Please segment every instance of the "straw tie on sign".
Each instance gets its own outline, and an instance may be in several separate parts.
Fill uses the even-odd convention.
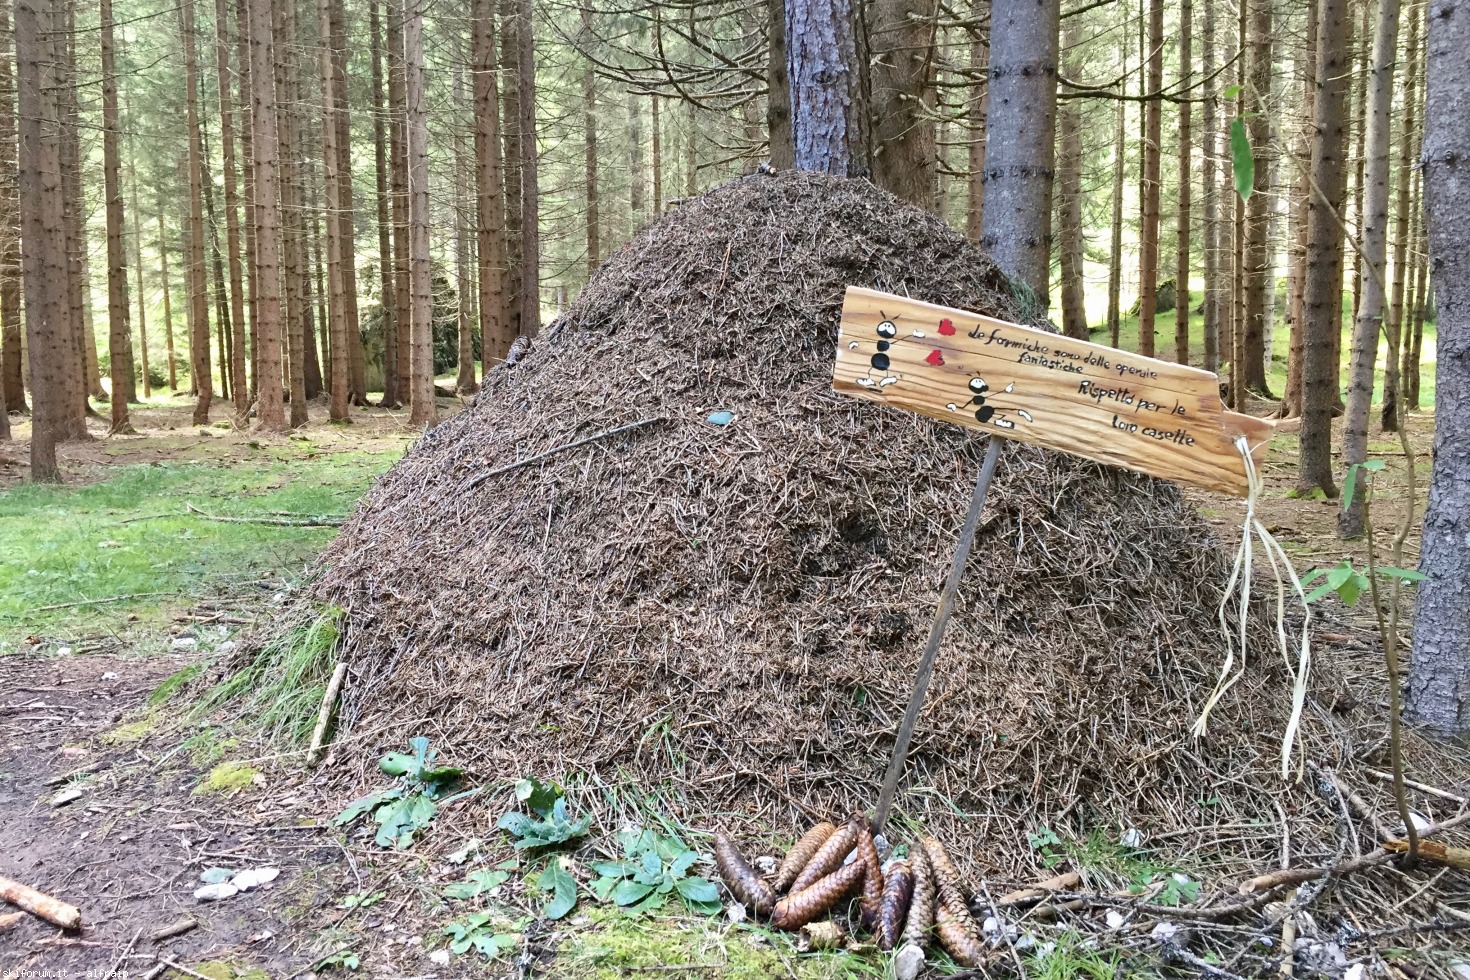
[[[1238,436],[1234,443],[1243,459],[1249,487],[1241,540],[1218,612],[1226,647],[1226,656],[1217,685],[1202,710],[1193,730],[1195,737],[1204,736],[1211,711],[1242,675],[1245,665],[1249,609],[1251,593],[1253,538],[1258,538],[1271,567],[1276,587],[1276,631],[1286,669],[1292,678],[1292,709],[1282,741],[1281,760],[1283,778],[1289,778],[1292,749],[1295,744],[1300,752],[1299,733],[1311,663],[1309,631],[1310,613],[1303,587],[1290,559],[1257,516],[1256,507],[1261,488],[1261,481],[1245,436]],[[1300,648],[1294,664],[1286,629],[1285,614],[1288,599],[1286,585],[1288,580],[1303,609]],[[1240,664],[1236,666],[1236,641],[1238,637]]]

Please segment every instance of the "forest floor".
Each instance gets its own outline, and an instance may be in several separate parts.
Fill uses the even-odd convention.
[[[561,922],[514,919],[515,947],[499,950],[506,919],[488,914],[490,898],[527,908],[540,904],[499,834],[445,803],[433,824],[434,846],[401,851],[376,847],[370,836],[340,832],[331,821],[340,800],[302,761],[301,751],[269,743],[237,718],[192,715],[164,699],[235,645],[237,635],[279,608],[354,503],[415,437],[403,412],[355,411],[351,427],[317,422],[284,438],[237,431],[227,423],[193,427],[186,406],[137,411],[138,434],[64,447],[65,486],[24,485],[23,442],[0,449],[0,804],[0,872],[81,907],[86,929],[71,935],[0,907],[0,976],[160,976],[289,980],[357,971],[384,976],[528,976],[885,977],[880,958],[801,952],[786,938],[749,924],[689,915],[630,916],[586,903]],[[1336,539],[1336,501],[1294,498],[1296,427],[1287,423],[1273,445],[1259,515],[1304,570],[1363,559],[1363,545]],[[1064,943],[1044,958],[1033,951],[1024,957],[1029,976],[1110,978],[1124,972],[1117,957]],[[1375,497],[1375,518],[1385,537],[1406,501],[1396,438],[1375,433],[1369,451],[1390,463]],[[219,871],[278,871],[275,879],[217,902],[200,902],[194,892]],[[1239,536],[1242,503],[1216,494],[1190,493],[1227,541]],[[1432,414],[1409,418],[1419,463],[1417,500],[1422,514]],[[503,954],[494,962],[447,948],[454,937]],[[364,751],[382,751],[368,732],[349,736]],[[1134,958],[1126,972],[1147,974],[1156,965]],[[1417,555],[1417,530],[1403,562],[1412,568]],[[488,787],[514,805],[508,784]]]

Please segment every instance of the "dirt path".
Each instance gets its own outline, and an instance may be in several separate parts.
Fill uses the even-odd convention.
[[[72,936],[28,915],[0,934],[0,975],[98,976],[110,966],[131,977],[145,976],[168,960],[223,977],[248,975],[247,967],[263,968],[270,977],[284,978],[311,966],[314,954],[303,949],[313,938],[316,905],[330,905],[315,872],[343,859],[337,847],[312,821],[313,803],[297,795],[247,809],[218,794],[194,795],[201,776],[192,763],[208,755],[167,748],[178,739],[159,739],[161,750],[149,745],[150,721],[119,723],[142,705],[159,682],[180,665],[170,658],[128,659],[95,656],[45,660],[19,656],[0,659],[0,807],[0,873],[81,907],[84,929]],[[277,880],[222,902],[204,904],[193,897],[203,871],[212,866],[279,869]],[[175,937],[155,943],[153,933],[189,919],[198,925]]]

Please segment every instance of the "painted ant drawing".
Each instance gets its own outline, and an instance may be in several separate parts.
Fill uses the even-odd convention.
[[[891,372],[892,363],[889,352],[898,338],[899,329],[894,320],[881,310],[880,314],[883,318],[874,329],[879,338],[876,344],[876,352],[871,356],[869,368],[865,377],[857,379],[857,384],[867,387],[875,387],[883,388],[898,382],[902,376]],[[905,339],[922,339],[927,336],[923,331],[913,330]],[[848,344],[849,350],[855,350],[859,345],[859,341],[854,340]],[[873,375],[874,371],[880,372],[882,377],[875,382]]]
[[[963,406],[955,403],[949,403],[946,407],[952,411],[968,411],[971,406],[975,406],[975,418],[982,423],[990,423],[1000,428],[1011,429],[1015,428],[1015,422],[1003,414],[997,414],[997,407],[986,402],[991,397],[989,385],[980,377],[974,377],[967,383],[971,398]],[[1028,422],[1033,422],[1031,414],[1023,409],[1015,409],[1015,414]],[[1001,395],[1013,392],[1015,386],[1012,382],[1002,390]]]

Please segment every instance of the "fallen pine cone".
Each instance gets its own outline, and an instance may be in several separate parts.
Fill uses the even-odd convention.
[[[903,937],[906,942],[922,949],[927,944],[930,931],[934,923],[936,891],[934,878],[926,852],[920,844],[911,849],[909,860],[913,871],[914,881],[912,898],[905,923]]]
[[[863,928],[873,932],[876,928],[884,892],[884,877],[881,863],[868,821],[865,816],[854,816],[854,822],[857,826],[856,859],[865,865],[862,896],[860,904],[860,917]]]
[[[817,881],[807,888],[800,891],[794,891],[776,903],[771,921],[778,928],[789,931],[793,931],[829,912],[833,906],[860,885],[866,869],[863,861],[855,860]]]
[[[890,866],[882,891],[875,929],[877,945],[884,951],[892,950],[898,943],[914,893],[914,875],[907,861],[897,861]],[[864,887],[866,897],[866,879]]]
[[[947,908],[957,917],[961,915],[970,919],[967,903],[959,886],[959,874],[941,842],[933,836],[926,836],[921,843],[930,863],[938,895],[940,908]]]
[[[968,967],[979,966],[986,953],[977,924],[966,909],[957,913],[941,903],[937,913],[936,931],[941,945],[957,964]]]
[[[775,895],[770,887],[745,860],[733,843],[721,831],[716,831],[714,849],[717,866],[721,877],[732,895],[759,914],[768,914],[776,903]]]
[[[786,855],[779,868],[772,883],[772,887],[778,892],[784,891],[795,881],[800,873],[810,862],[819,849],[838,829],[829,822],[823,821],[808,830]]]
[[[790,890],[792,894],[802,891],[834,872],[842,865],[844,859],[853,849],[856,843],[856,829],[851,823],[847,823],[833,833],[819,848],[791,885]]]

